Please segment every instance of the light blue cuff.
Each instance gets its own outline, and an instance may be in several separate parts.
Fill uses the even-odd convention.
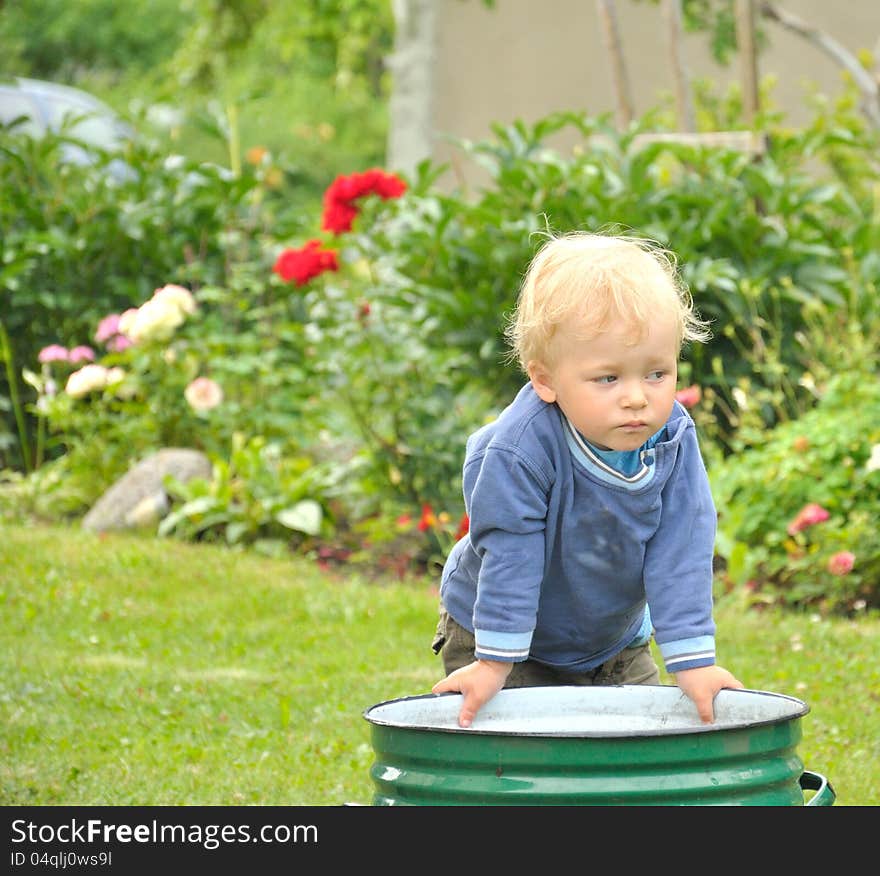
[[[715,641],[714,636],[702,636],[659,644],[660,651],[667,671],[671,673],[704,666],[715,665]]]
[[[476,645],[475,652],[475,658],[480,659],[495,660],[505,662],[521,662],[528,658],[532,636],[532,632],[520,633],[505,633],[476,629],[475,634]]]

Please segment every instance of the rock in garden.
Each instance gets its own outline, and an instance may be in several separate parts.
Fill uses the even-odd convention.
[[[96,531],[131,528],[155,523],[166,514],[170,506],[170,500],[164,485],[164,478],[169,475],[182,482],[195,478],[209,479],[213,470],[209,459],[199,451],[183,448],[165,448],[147,457],[133,467],[104,493],[82,520],[83,527]]]

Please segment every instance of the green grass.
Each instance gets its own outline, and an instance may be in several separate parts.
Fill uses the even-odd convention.
[[[0,722],[0,805],[334,805],[371,802],[369,771],[372,755],[364,709],[383,700],[426,692],[442,671],[429,647],[436,611],[436,581],[371,583],[354,575],[329,576],[301,558],[271,559],[223,548],[129,535],[94,536],[74,528],[0,526]],[[822,620],[773,612],[746,613],[730,602],[718,607],[720,660],[750,687],[798,696],[810,705],[798,751],[807,769],[824,774],[834,783],[838,805],[880,804],[880,669],[877,658],[880,619]]]

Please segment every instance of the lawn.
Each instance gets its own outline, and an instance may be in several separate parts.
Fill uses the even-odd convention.
[[[303,558],[271,559],[247,552],[134,535],[94,535],[75,528],[6,526],[0,527],[0,721],[0,805],[335,805],[370,802],[371,746],[364,709],[382,700],[427,692],[442,670],[429,645],[436,615],[435,580],[371,582],[356,574],[327,574]],[[880,618],[830,619],[772,611],[746,612],[732,599],[718,606],[720,661],[752,688],[798,696],[810,705],[798,751],[807,769],[827,776],[835,787],[838,807],[880,804],[880,666],[877,659]]]

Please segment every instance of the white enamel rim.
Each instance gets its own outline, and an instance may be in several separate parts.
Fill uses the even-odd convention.
[[[461,694],[453,693],[416,695],[384,701],[369,708],[362,715],[373,725],[411,730],[499,736],[613,738],[664,736],[748,729],[800,719],[809,712],[808,704],[791,696],[759,690],[721,690],[714,700],[715,722],[707,725],[700,720],[694,705],[677,687],[667,685],[535,687],[503,690],[485,705],[470,728],[458,727],[458,715],[462,700]]]

